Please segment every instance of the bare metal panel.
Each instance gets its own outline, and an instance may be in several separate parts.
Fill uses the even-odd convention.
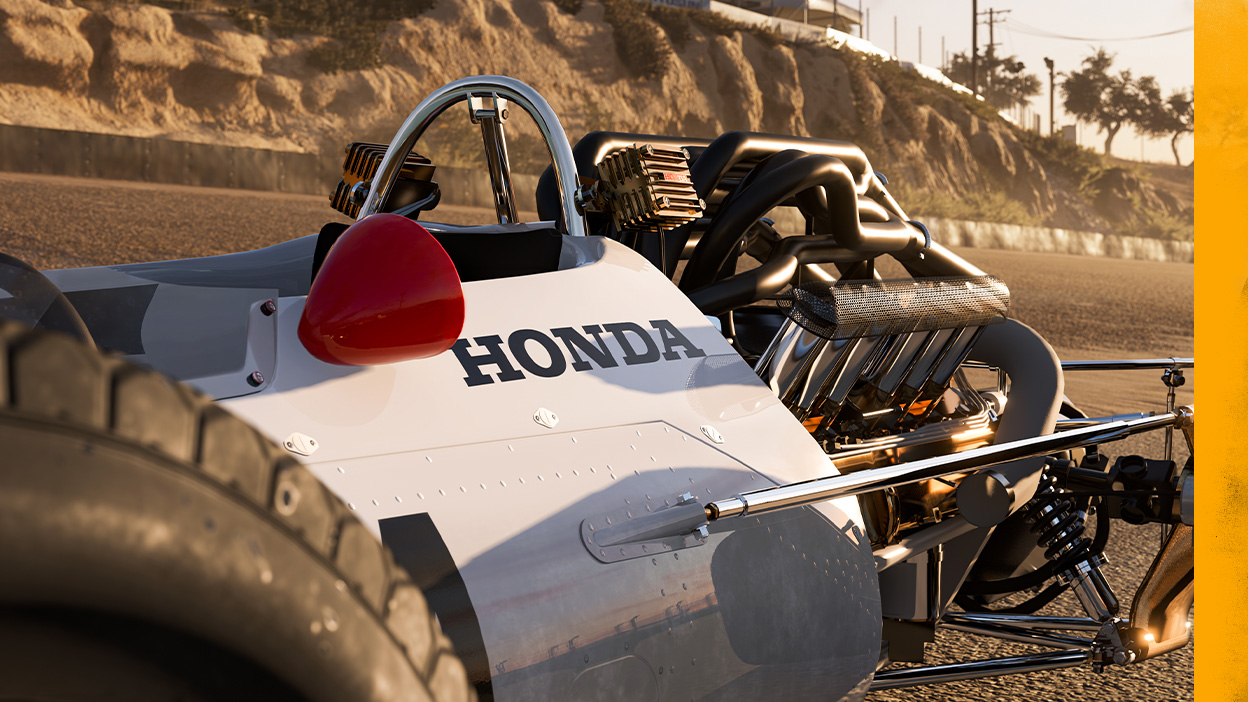
[[[426,513],[458,569],[465,593],[440,619],[478,622],[481,659],[468,663],[474,676],[485,675],[497,699],[543,700],[580,696],[630,670],[650,669],[657,700],[738,699],[743,695],[861,699],[878,654],[879,604],[874,565],[855,501],[843,501],[711,529],[705,545],[606,563],[592,557],[582,542],[581,523],[588,518],[661,508],[688,491],[704,502],[759,487],[829,475],[834,471],[819,446],[681,292],[642,258],[611,241],[590,239],[595,259],[573,269],[465,285],[466,319],[458,350],[427,359],[367,369],[330,366],[310,357],[294,335],[304,299],[283,298],[277,318],[279,367],[269,389],[227,404],[277,440],[298,432],[318,441],[310,468],[376,529],[382,520]]]

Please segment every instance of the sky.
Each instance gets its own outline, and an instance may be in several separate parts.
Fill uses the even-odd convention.
[[[1026,65],[1026,71],[1040,76],[1045,84],[1041,95],[1031,101],[1031,108],[1041,116],[1042,129],[1047,131],[1049,118],[1048,97],[1048,74],[1043,58],[1053,58],[1057,72],[1079,70],[1082,59],[1101,46],[1116,55],[1113,70],[1130,69],[1133,76],[1155,76],[1165,97],[1177,89],[1190,89],[1194,82],[1193,39],[1193,0],[1170,2],[1115,0],[978,0],[978,11],[1010,10],[994,29],[998,55],[1015,55]],[[868,40],[887,51],[894,51],[893,22],[897,22],[897,55],[901,60],[918,61],[920,57],[918,34],[922,27],[922,63],[940,67],[942,36],[947,54],[970,51],[972,0],[862,0],[863,11],[870,11]],[[1113,153],[1117,157],[1174,163],[1168,139],[1144,140],[1126,127],[1114,138]],[[1080,143],[1102,151],[1105,134],[1087,123],[1078,128]],[[1190,134],[1179,139],[1179,152],[1184,164],[1192,162],[1194,145]],[[1075,122],[1061,108],[1060,75],[1055,99],[1057,127]],[[989,32],[986,24],[979,25],[980,54],[986,50]],[[1157,38],[1119,41],[1113,39],[1153,35],[1185,29],[1189,30]],[[1082,38],[1078,40],[1058,39],[1039,35],[1050,34]],[[840,0],[856,8],[858,0]]]

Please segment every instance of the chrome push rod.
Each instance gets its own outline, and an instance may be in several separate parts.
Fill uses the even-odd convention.
[[[1075,371],[1144,370],[1160,370],[1178,368],[1194,368],[1194,358],[1185,358],[1174,357],[1170,358],[1095,360],[1073,360],[1061,361],[1062,371]],[[989,364],[977,361],[966,361],[962,365],[968,368],[986,369],[993,368]]]
[[[1114,441],[1135,434],[1178,424],[1182,413],[1182,409],[1130,421],[1119,421],[1015,441],[932,458],[757,490],[708,503],[706,509],[708,520],[760,514],[807,505],[975,470],[1016,460],[1046,455],[1083,446]]]
[[[1045,633],[1008,625],[972,623],[955,621],[941,622],[942,628],[1006,640],[1068,650],[1084,650],[1090,648],[1093,640],[1059,634]]]
[[[870,691],[982,678],[1078,666],[1091,660],[1091,650],[1061,651],[960,663],[891,670],[877,673],[869,687]]]
[[[943,621],[951,623],[960,622],[982,624],[997,624],[1029,629],[1047,629],[1098,632],[1104,627],[1104,623],[1085,617],[1066,617],[997,613],[958,613],[947,613]]]
[[[1144,359],[1112,360],[1083,360],[1061,361],[1063,371],[1077,371],[1084,370],[1095,371],[1118,370],[1159,370],[1175,368],[1194,368],[1194,358],[1170,358]]]
[[[1065,431],[1071,429],[1104,424],[1109,422],[1120,421],[1130,421],[1151,416],[1149,413],[1129,413],[1087,418],[1080,418],[1060,419],[1056,421],[1055,431]]]

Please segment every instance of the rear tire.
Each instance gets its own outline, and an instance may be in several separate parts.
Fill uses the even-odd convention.
[[[304,467],[249,426],[199,394],[156,373],[110,359],[68,337],[0,321],[0,596],[0,620],[22,626],[0,626],[0,651],[41,630],[45,652],[22,664],[25,679],[47,674],[49,683],[75,669],[72,657],[98,658],[100,644],[158,659],[163,675],[212,666],[206,675],[231,680],[249,666],[308,700],[471,700],[465,671],[414,585],[370,531]],[[254,697],[262,686],[203,693],[203,685],[191,680],[204,699]],[[0,658],[0,699],[35,691],[11,689]],[[204,655],[220,649],[223,659]]]

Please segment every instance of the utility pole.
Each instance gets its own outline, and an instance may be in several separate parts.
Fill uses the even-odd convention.
[[[860,38],[865,38],[863,35],[863,28],[862,24],[863,18],[863,13],[862,0],[859,0],[858,5],[859,31]]]
[[[918,63],[922,64],[922,29],[920,25],[918,28]]]
[[[865,17],[865,39],[870,42],[870,8],[867,7]]]
[[[978,16],[987,14],[988,18],[987,23],[989,30],[989,43],[987,47],[986,57],[991,61],[995,54],[994,49],[996,45],[994,32],[995,24],[1005,21],[1004,18],[998,19],[998,16],[1003,16],[1011,11],[1007,10],[998,11],[993,8],[989,8],[985,13],[977,13],[976,18],[976,24],[979,25]],[[986,73],[986,82],[991,83],[991,69]]]
[[[977,0],[972,0],[972,36],[971,59],[971,87],[973,94],[978,95],[978,82],[977,77],[978,55],[977,31],[978,23]]]
[[[985,12],[979,14],[988,16],[988,20],[982,23],[987,25],[989,30],[989,41],[988,48],[986,55],[991,56],[995,53],[994,48],[998,45],[995,41],[995,34],[994,32],[995,24],[1004,22],[1005,20],[1002,16],[1012,11],[1010,10],[1003,10],[999,11],[994,8],[990,8]]]
[[[941,68],[942,72],[947,72],[947,57],[945,45],[945,37],[946,36],[942,35],[941,40],[941,57],[942,55]]]
[[[894,57],[899,59],[898,50],[898,19],[896,15],[894,17],[894,51],[893,53]]]
[[[1055,132],[1054,107],[1055,63],[1051,58],[1045,57],[1044,62],[1050,73],[1050,136],[1052,136]]]

